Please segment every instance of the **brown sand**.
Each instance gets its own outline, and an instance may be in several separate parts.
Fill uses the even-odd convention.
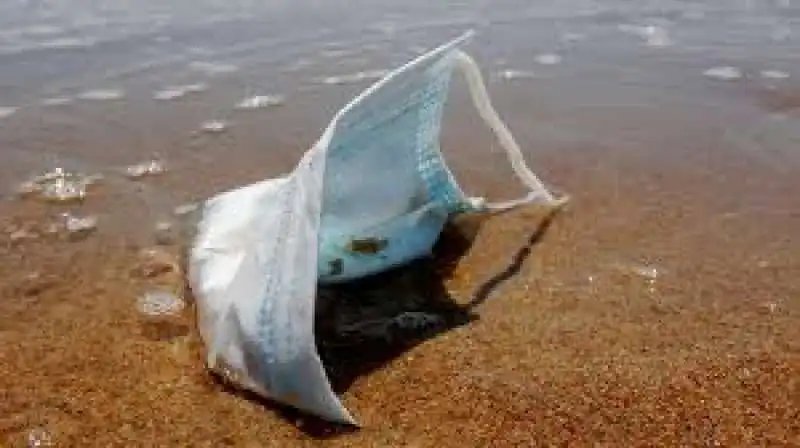
[[[139,270],[141,246],[101,233],[79,243],[46,239],[11,242],[6,235],[0,245],[2,297],[0,435],[7,446],[23,446],[31,428],[45,428],[57,446],[300,446],[326,443],[335,446],[530,446],[535,445],[800,446],[800,239],[796,197],[782,188],[791,178],[751,177],[747,181],[759,187],[758,201],[718,201],[743,178],[741,167],[726,166],[726,177],[709,176],[719,162],[653,166],[632,161],[605,163],[576,147],[542,163],[576,199],[543,230],[541,213],[523,211],[486,221],[475,243],[437,286],[431,275],[408,286],[453,323],[453,329],[396,346],[368,349],[353,340],[326,355],[345,402],[364,426],[358,431],[345,430],[227,389],[204,371],[190,310],[163,325],[149,322],[135,311],[135,297],[154,282]],[[42,222],[43,205],[4,204],[3,226]],[[651,266],[658,269],[654,280],[641,270]],[[570,176],[584,166],[596,167]]]
[[[160,282],[180,287],[168,265],[141,266],[153,221],[128,183],[101,188],[83,206],[84,213],[106,213],[97,233],[82,241],[64,241],[45,236],[12,242],[6,229],[25,227],[36,234],[55,211],[52,206],[16,201],[0,203],[0,392],[0,441],[9,446],[24,446],[30,430],[42,427],[57,446],[441,446],[599,445],[604,446],[800,446],[800,224],[796,164],[777,170],[732,153],[715,134],[713,120],[668,111],[652,117],[640,108],[624,117],[611,107],[578,119],[617,130],[634,144],[551,143],[536,154],[537,170],[574,198],[567,210],[548,223],[537,210],[524,210],[485,221],[474,244],[454,249],[445,244],[439,258],[339,292],[325,292],[325,313],[368,313],[370,308],[428,310],[445,318],[445,325],[432,333],[399,335],[394,342],[338,340],[325,331],[330,319],[320,318],[320,347],[336,387],[363,427],[358,430],[337,427],[229,389],[203,370],[201,345],[195,333],[191,306],[178,317],[153,323],[136,311],[136,296]],[[237,132],[206,143],[171,148],[172,172],[144,183],[177,192],[179,198],[201,197],[228,186],[257,179],[288,168],[328,115],[327,110],[305,123],[306,112],[289,107],[273,112],[271,128],[243,117]],[[461,151],[452,163],[469,183],[492,198],[512,194],[502,162],[483,163],[485,142],[472,134],[470,121],[446,131],[446,147]],[[136,145],[117,149],[96,130],[54,132],[41,146],[69,144],[89,155],[103,151],[102,165],[146,157],[152,148],[167,142],[157,125]],[[498,102],[524,146],[541,140],[536,130],[526,130],[527,104],[546,104],[546,88],[526,99],[524,90],[497,91]],[[263,142],[290,150],[265,156]],[[362,307],[352,307],[338,299],[356,294]],[[128,124],[130,116],[92,112]],[[176,244],[159,248],[177,258],[181,247]],[[791,114],[789,103],[774,100],[775,108]],[[516,101],[526,108],[518,111],[503,106]],[[549,116],[553,127],[568,126]],[[31,141],[22,130],[19,141]]]

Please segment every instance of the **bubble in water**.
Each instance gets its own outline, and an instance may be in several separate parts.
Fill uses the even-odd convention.
[[[74,49],[94,46],[95,42],[90,39],[83,39],[71,37],[64,37],[38,43],[38,48],[47,49]]]
[[[659,48],[667,47],[672,45],[672,41],[666,30],[663,28],[652,26],[648,26],[648,33],[646,39],[646,45],[650,47]]]
[[[200,71],[210,75],[226,74],[231,73],[238,71],[238,67],[234,65],[230,64],[218,63],[202,61],[194,61],[189,64],[189,67],[194,70]]]
[[[781,80],[787,79],[790,77],[789,73],[783,71],[773,70],[763,70],[759,73],[761,77],[766,79]]]
[[[137,307],[140,312],[150,317],[159,317],[176,315],[184,309],[185,305],[184,301],[171,292],[160,290],[146,292],[137,299]]]
[[[167,221],[160,221],[155,224],[155,239],[158,245],[168,245],[173,243],[175,239],[174,231],[174,227],[172,223]]]
[[[786,26],[779,26],[772,30],[770,36],[773,41],[780,42],[784,42],[790,40],[792,37],[792,31],[790,27]]]
[[[0,119],[8,117],[16,113],[18,109],[19,108],[13,107],[4,107],[0,106]]]
[[[308,59],[299,59],[293,63],[283,69],[284,72],[295,72],[311,66],[314,63]]]
[[[206,91],[208,88],[207,84],[203,83],[197,83],[193,84],[190,84],[183,86],[184,91],[188,93],[198,93]]]
[[[103,177],[97,175],[87,176],[77,173],[68,172],[62,168],[58,167],[53,170],[40,175],[35,176],[30,180],[22,182],[17,188],[17,194],[24,197],[36,194],[44,200],[54,202],[63,202],[82,201],[86,196],[88,187],[92,185]]]
[[[659,270],[655,267],[643,265],[635,265],[631,267],[631,271],[637,275],[648,280],[656,280],[659,275]]]
[[[186,92],[185,90],[179,87],[168,87],[168,88],[158,91],[152,96],[156,100],[171,100],[179,98],[185,96]]]
[[[730,66],[721,66],[717,67],[714,67],[706,70],[702,73],[707,77],[722,80],[735,80],[739,79],[743,77],[742,71],[738,68]]]
[[[240,101],[236,106],[237,109],[256,109],[282,105],[285,101],[284,97],[279,95],[257,95]]]
[[[85,185],[80,182],[72,181],[65,177],[61,177],[44,185],[41,191],[41,196],[46,200],[57,202],[82,201],[86,195],[86,190]]]
[[[225,131],[228,127],[228,122],[221,120],[210,120],[201,124],[201,130],[205,132],[214,133],[219,133]]]
[[[171,100],[183,97],[190,93],[197,93],[205,91],[208,87],[202,83],[198,83],[196,84],[192,84],[180,86],[171,86],[156,92],[153,97],[157,100]]]
[[[42,186],[36,182],[30,181],[25,181],[17,186],[16,191],[18,195],[23,197],[42,192]]]
[[[34,428],[29,431],[27,437],[27,444],[28,448],[42,448],[49,447],[53,446],[53,442],[52,437],[48,431],[44,428],[38,427],[40,428]]]
[[[583,40],[587,37],[584,34],[572,32],[568,32],[563,34],[562,39],[565,42],[569,43],[578,42]]]
[[[327,85],[335,85],[355,83],[367,80],[379,79],[386,75],[389,72],[385,70],[371,70],[367,71],[362,71],[351,74],[342,75],[325,77],[320,82]]]
[[[138,179],[150,175],[157,175],[166,172],[166,168],[163,162],[156,159],[129,166],[124,170],[127,176],[133,179]]]
[[[32,180],[35,182],[45,182],[55,180],[59,178],[65,177],[69,175],[63,168],[57,167],[50,171],[49,171],[37,176]]]
[[[21,31],[25,34],[40,36],[54,35],[59,34],[65,31],[64,29],[55,26],[49,25],[32,25],[30,26],[24,27]]]
[[[639,25],[623,24],[618,26],[619,30],[625,33],[634,35],[644,39],[647,46],[657,48],[670,46],[672,42],[668,32],[665,28],[654,24],[646,25]]]
[[[661,275],[661,271],[657,267],[649,265],[639,264],[627,264],[623,263],[616,266],[625,273],[632,274],[643,279],[647,287],[648,292],[652,294],[656,292],[656,281]]]
[[[687,9],[681,14],[684,19],[691,20],[702,20],[705,16],[705,12],[699,9]]]
[[[535,73],[528,71],[514,70],[510,69],[508,70],[504,70],[498,73],[498,75],[501,79],[512,80],[516,79],[535,78]]]
[[[535,61],[539,64],[544,65],[555,65],[559,64],[562,60],[561,56],[557,54],[540,54],[535,57]]]
[[[51,98],[47,98],[42,100],[42,105],[47,106],[57,106],[66,105],[72,102],[72,99],[67,97],[55,97]]]
[[[91,175],[83,176],[82,181],[82,183],[86,186],[91,186],[103,180],[104,176],[101,174],[93,174]]]
[[[320,54],[322,57],[329,58],[340,58],[348,56],[354,53],[352,50],[344,49],[323,49]]]
[[[97,101],[116,100],[120,99],[124,97],[124,91],[117,89],[96,89],[82,92],[77,96],[79,99]]]

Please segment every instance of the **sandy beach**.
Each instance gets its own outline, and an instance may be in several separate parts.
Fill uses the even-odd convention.
[[[523,13],[508,13],[523,2],[508,1],[495,8],[481,2],[426,10],[422,4],[366,6],[353,18],[329,5],[313,13],[290,6],[227,6],[202,1],[192,14],[176,12],[142,32],[142,24],[162,13],[152,1],[134,16],[102,10],[73,33],[102,43],[76,51],[74,40],[56,42],[55,19],[79,20],[58,9],[15,12],[40,28],[0,34],[0,106],[16,108],[0,120],[1,181],[0,233],[0,446],[351,446],[355,447],[658,446],[800,446],[800,134],[800,71],[796,5],[777,2],[756,10],[670,7],[626,11],[620,5],[571,10],[525,7]],[[339,108],[373,81],[376,75],[455,35],[471,24],[480,29],[470,49],[488,77],[493,100],[538,175],[573,201],[555,217],[533,207],[484,220],[468,219],[446,232],[432,257],[375,278],[319,292],[317,344],[335,389],[363,427],[340,427],[233,389],[204,369],[202,343],[196,331],[191,291],[185,288],[181,261],[189,242],[174,211],[218,192],[289,171]],[[441,147],[461,184],[469,193],[497,199],[518,196],[522,191],[493,138],[472,109],[463,84],[455,82],[445,116]],[[18,195],[20,183],[57,167],[102,176],[79,203],[52,203]],[[439,317],[437,326],[376,339],[336,333],[333,321],[393,316],[404,311],[425,312]],[[141,313],[141,294],[164,289],[179,293],[185,306],[170,317],[153,318]],[[125,166],[154,159],[164,161],[165,172],[137,178],[126,175]],[[62,213],[98,219],[85,233],[64,231]],[[283,96],[281,103],[250,109],[236,106],[256,95]],[[736,31],[702,34],[708,23],[740,24]],[[20,45],[30,34],[51,44],[31,51]],[[43,69],[60,65],[62,77]]]

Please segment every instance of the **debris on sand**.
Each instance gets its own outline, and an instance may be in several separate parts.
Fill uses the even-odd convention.
[[[149,317],[156,317],[173,316],[178,314],[184,309],[185,305],[184,301],[172,292],[161,290],[149,291],[141,295],[137,300],[137,309],[143,314]]]

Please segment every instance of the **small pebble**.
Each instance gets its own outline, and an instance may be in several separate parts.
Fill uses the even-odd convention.
[[[777,303],[773,302],[771,302],[767,304],[767,307],[770,313],[774,313],[776,312],[778,307]]]
[[[164,274],[173,273],[179,270],[175,257],[168,253],[160,249],[151,248],[142,250],[139,255],[139,260],[132,271],[132,274],[136,277],[148,279],[158,277]]]
[[[87,236],[96,230],[98,221],[98,218],[94,216],[79,217],[68,214],[64,214],[64,229],[71,239],[79,239]]]
[[[150,317],[159,317],[176,315],[182,311],[185,305],[184,301],[171,292],[158,290],[147,292],[137,299],[137,307],[140,312]]]

